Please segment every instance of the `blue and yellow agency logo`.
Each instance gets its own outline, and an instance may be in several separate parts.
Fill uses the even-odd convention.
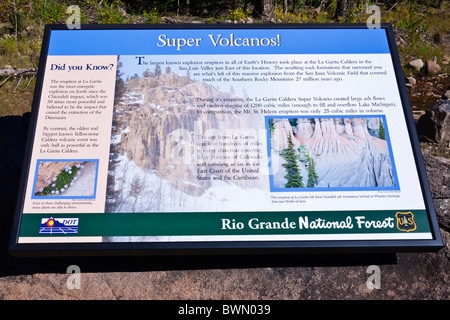
[[[414,215],[410,212],[397,212],[395,216],[397,220],[397,228],[402,231],[408,232],[416,230],[417,226],[414,220]]]
[[[39,234],[78,234],[78,226],[79,218],[55,218],[51,217],[49,218],[42,218],[39,231]]]

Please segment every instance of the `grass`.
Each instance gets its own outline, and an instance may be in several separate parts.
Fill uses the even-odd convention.
[[[252,12],[248,9],[244,9],[240,7],[230,11],[230,13],[228,17],[229,20],[234,21],[246,21],[250,15],[251,13]]]
[[[33,98],[34,90],[36,79],[31,80],[31,82],[25,90],[26,81],[22,80],[14,93],[14,90],[18,84],[18,79],[6,82],[0,89],[0,116],[18,115],[22,115],[27,112],[31,112],[31,106]]]
[[[449,47],[448,42],[444,47],[441,43],[450,29],[450,12],[446,1],[442,10],[434,8],[426,8],[415,3],[403,2],[397,6],[398,8],[385,14],[383,22],[387,22],[391,23],[396,27],[397,31],[407,43],[399,47],[399,53],[404,64],[414,58],[420,58],[425,61],[435,56],[441,61],[444,56],[449,54]],[[448,72],[448,67],[441,64],[443,74]]]
[[[26,34],[19,34],[18,36],[7,34],[0,38],[0,67],[3,68],[8,65],[14,68],[22,69],[38,67],[39,58],[43,33],[40,27],[36,27],[33,31],[34,35]],[[31,111],[31,107],[36,79],[35,77],[11,78],[0,87],[0,116],[13,115],[22,115],[23,113]],[[0,78],[0,83],[7,79]]]

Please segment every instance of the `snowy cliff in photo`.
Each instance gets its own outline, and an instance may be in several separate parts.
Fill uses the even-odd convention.
[[[157,67],[153,72],[146,72],[141,76],[136,75],[125,81],[118,79],[116,83],[116,98],[114,107],[106,208],[106,212],[142,212],[218,210],[227,202],[233,202],[236,207],[241,200],[244,207],[248,199],[242,196],[242,189],[258,188],[260,181],[234,179],[226,181],[222,177],[225,170],[236,166],[236,161],[244,161],[235,156],[240,153],[243,143],[237,139],[230,140],[232,136],[242,137],[242,133],[254,131],[265,126],[262,117],[256,119],[251,115],[236,115],[233,110],[241,108],[244,100],[203,82],[190,79],[189,75],[180,75],[167,69],[165,74]]]

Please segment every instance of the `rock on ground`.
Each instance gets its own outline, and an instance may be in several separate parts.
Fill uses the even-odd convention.
[[[432,191],[432,195],[440,227],[444,229],[448,232],[450,232],[450,162],[438,158],[424,152],[423,156],[429,183]]]
[[[422,59],[415,59],[409,62],[409,66],[413,68],[418,71],[419,71],[424,67],[424,63]]]
[[[440,99],[438,103],[429,110],[418,120],[417,127],[419,137],[421,141],[429,141],[439,143],[446,143],[450,141],[450,100]]]
[[[430,74],[435,74],[441,72],[442,68],[437,63],[437,58],[436,56],[431,59],[426,61],[426,65],[425,63],[427,73]]]

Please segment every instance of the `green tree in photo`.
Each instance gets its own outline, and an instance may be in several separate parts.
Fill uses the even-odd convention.
[[[301,145],[301,146],[297,148],[297,150],[299,154],[299,160],[305,165],[306,165],[307,155],[307,151],[305,145]]]
[[[280,154],[287,162],[281,165],[286,169],[286,173],[285,178],[287,179],[287,183],[285,185],[286,188],[304,188],[303,178],[300,173],[300,171],[297,160],[298,160],[298,154],[297,156],[290,134],[288,137],[288,144],[287,148],[283,150]]]
[[[386,140],[385,134],[385,130],[384,128],[382,119],[380,119],[379,124],[379,138],[385,140]]]
[[[114,104],[117,104],[119,100],[125,92],[126,90],[126,85],[122,78],[123,73],[119,71],[123,66],[122,62],[118,61],[117,65],[117,69],[115,87],[114,100]]]
[[[308,179],[306,187],[313,188],[318,182],[318,178],[319,178],[315,170],[315,162],[313,158],[310,155],[305,146],[306,145],[302,145],[297,149],[299,153],[298,157],[299,161],[303,163],[307,169],[308,175]]]
[[[272,138],[273,133],[275,129],[273,121],[273,119],[270,119],[269,121],[269,125],[270,135]]]
[[[161,67],[160,65],[156,65],[154,73],[155,75],[155,77],[159,78],[162,73]]]
[[[315,170],[315,162],[313,158],[311,157],[310,156],[308,152],[307,157],[307,166],[308,176],[307,187],[313,188],[318,182],[318,178],[319,178]]]

